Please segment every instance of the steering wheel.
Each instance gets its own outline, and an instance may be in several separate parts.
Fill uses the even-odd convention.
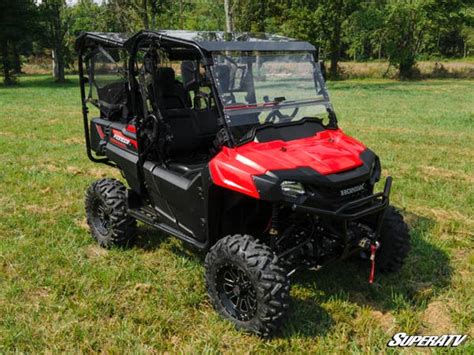
[[[290,115],[285,115],[281,113],[278,109],[274,110],[271,111],[265,119],[265,123],[279,123],[288,122],[295,118],[300,108],[296,107]]]

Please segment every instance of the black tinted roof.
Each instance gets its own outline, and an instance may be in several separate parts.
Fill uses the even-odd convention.
[[[174,41],[193,44],[198,46],[204,50],[210,52],[215,51],[234,50],[251,51],[255,50],[260,51],[314,51],[315,47],[309,43],[282,36],[265,33],[231,33],[219,31],[195,31],[173,30],[159,30],[157,31],[142,31],[130,38],[125,45],[127,46],[138,36],[144,35],[151,38],[157,37],[170,44]]]

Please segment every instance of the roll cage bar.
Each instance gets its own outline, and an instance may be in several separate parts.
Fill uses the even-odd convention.
[[[90,138],[89,123],[88,115],[89,111],[87,105],[87,98],[84,83],[86,78],[84,75],[84,56],[87,50],[96,50],[101,47],[110,48],[123,48],[125,42],[129,37],[128,35],[121,33],[82,32],[76,39],[75,48],[78,54],[78,61],[81,101],[86,148],[86,152],[89,159],[94,162],[102,163],[114,167],[118,166],[107,158],[97,158],[92,153]]]

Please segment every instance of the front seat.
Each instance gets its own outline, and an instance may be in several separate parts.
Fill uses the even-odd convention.
[[[183,86],[185,90],[190,91],[194,91],[199,89],[199,72],[196,66],[196,62],[188,60],[181,63],[181,74],[183,82]]]
[[[196,120],[196,113],[186,105],[186,98],[187,94],[181,83],[175,80],[174,70],[171,68],[164,67],[157,69],[156,78],[157,105],[168,127],[171,138],[167,144],[168,156],[173,159],[185,157],[193,153],[199,147],[199,133]]]
[[[163,110],[189,107],[191,106],[188,92],[186,91],[181,83],[175,79],[175,73],[173,69],[169,67],[162,67],[157,70],[155,80],[157,91],[157,103],[159,108]]]

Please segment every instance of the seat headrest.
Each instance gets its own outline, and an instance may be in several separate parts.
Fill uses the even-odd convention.
[[[157,70],[156,74],[156,78],[158,86],[162,88],[173,88],[175,83],[175,73],[173,69],[169,67],[162,67]]]
[[[215,69],[216,79],[218,84],[223,92],[226,93],[230,91],[230,68],[226,65],[217,65],[213,68]]]
[[[195,62],[191,61],[183,61],[181,64],[181,74],[183,82],[183,86],[188,90],[193,89],[198,85],[198,77],[199,73],[197,68],[196,67]]]

